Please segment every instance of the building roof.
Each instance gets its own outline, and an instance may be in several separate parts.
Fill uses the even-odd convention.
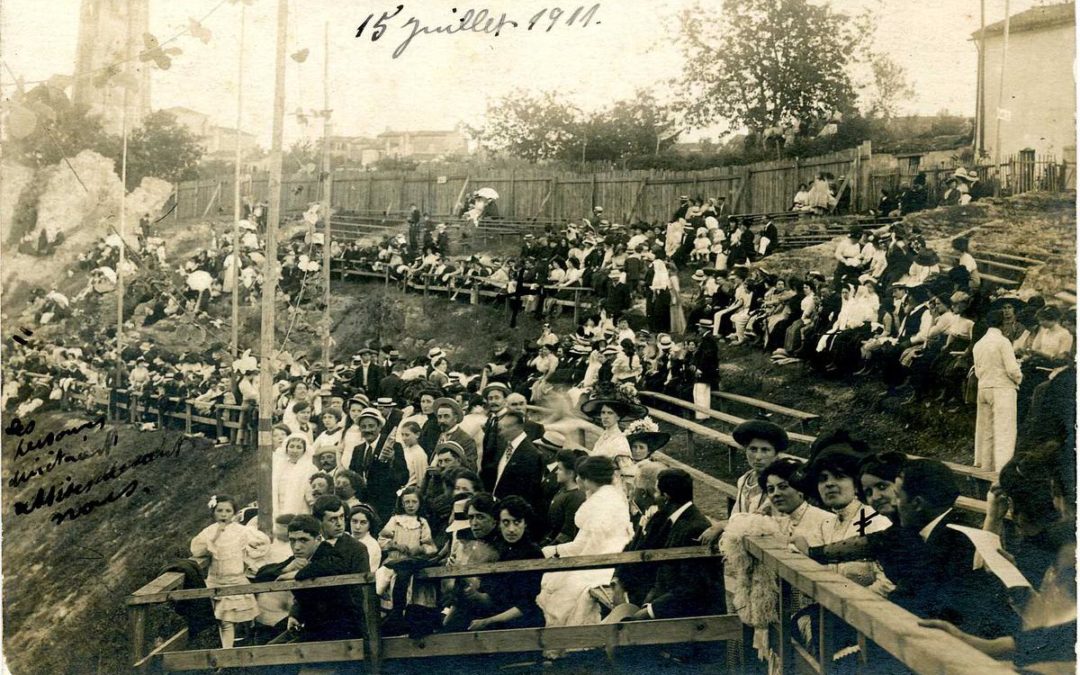
[[[408,131],[387,131],[379,134],[378,138],[402,136],[407,135],[415,137],[420,136],[438,136],[461,135],[461,131],[454,129],[449,130],[438,131],[430,130]]]
[[[195,114],[204,117],[210,117],[206,114],[186,107],[180,106],[175,106],[171,107],[162,109],[163,111],[168,112],[179,112],[191,114]]]
[[[1051,5],[1035,7],[1011,16],[1009,20],[1009,26],[1010,34],[1018,32],[1044,29],[1064,24],[1075,24],[1075,1]],[[985,26],[985,36],[989,37],[1004,33],[1005,21],[1004,20]],[[971,36],[976,39],[981,38],[980,31],[975,31]]]

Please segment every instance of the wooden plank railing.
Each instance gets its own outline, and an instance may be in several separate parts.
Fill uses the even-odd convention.
[[[367,661],[376,673],[382,660],[449,655],[507,653],[578,648],[604,648],[610,651],[620,646],[738,640],[742,635],[741,622],[733,614],[604,625],[502,630],[431,635],[418,641],[407,638],[382,638],[376,621],[367,621],[369,639],[218,649],[172,651],[161,646],[144,656],[146,610],[151,606],[165,603],[241,595],[362,584],[365,597],[374,600],[374,574],[352,574],[301,581],[277,581],[221,587],[176,590],[181,575],[163,574],[127,598],[127,605],[133,618],[131,628],[133,663],[141,667],[159,663],[167,670],[181,670],[336,661]],[[435,567],[417,571],[416,578],[441,579],[486,575],[607,568],[618,565],[718,558],[720,554],[696,547],[648,550],[601,555],[502,562],[456,567]],[[377,603],[366,602],[365,612],[377,616]],[[170,644],[179,644],[187,638],[178,634],[169,639]]]
[[[825,652],[826,640],[820,640],[813,654],[789,633],[793,611],[799,609],[790,602],[795,589],[821,607],[820,619],[828,611],[857,632],[865,654],[865,644],[871,641],[914,672],[947,675],[966,675],[973,672],[982,675],[1000,675],[1017,672],[1008,664],[994,659],[941,631],[920,627],[917,617],[882,597],[792,550],[786,541],[772,537],[751,537],[744,540],[748,552],[766,568],[777,575],[780,585],[780,610],[776,630],[770,632],[770,647],[779,659],[781,672],[832,672],[831,655]]]

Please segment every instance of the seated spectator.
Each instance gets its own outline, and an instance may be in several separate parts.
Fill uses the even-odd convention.
[[[350,516],[349,523],[351,536],[364,546],[368,553],[369,569],[377,569],[381,566],[383,553],[378,541],[372,535],[372,531],[380,531],[380,524],[374,510],[366,504],[360,504],[350,510]]]
[[[555,471],[559,488],[550,503],[548,514],[549,533],[542,542],[543,546],[555,545],[569,542],[575,538],[578,530],[575,520],[577,512],[586,499],[585,493],[578,485],[577,480],[576,463],[586,455],[582,450],[564,448],[557,453]]]
[[[1076,641],[1075,530],[1075,493],[1065,486],[1072,480],[1062,481],[1062,463],[1053,453],[1042,450],[1029,456],[1012,460],[1002,471],[1002,487],[996,498],[1008,506],[995,508],[991,503],[991,512],[1011,510],[1021,529],[1040,529],[1050,520],[1053,533],[1044,543],[1053,545],[1043,548],[1047,553],[1056,544],[1056,550],[1049,556],[1039,556],[1050,561],[1038,583],[1038,591],[1030,593],[1018,608],[1024,617],[1024,629],[1007,635],[990,638],[973,635],[946,621],[932,620],[920,622],[924,626],[942,629],[977,649],[997,658],[1008,658],[1018,667],[1027,667],[1037,663],[1056,662],[1075,663],[1074,645]],[[1049,517],[1044,506],[1048,497],[1057,513]],[[1018,558],[1017,564],[1026,564]],[[1044,672],[1039,667],[1034,672]]]
[[[722,567],[718,568],[716,561],[699,559],[661,563],[656,572],[655,583],[647,594],[643,605],[633,618],[676,618],[690,616],[701,616],[723,612],[724,597]],[[663,548],[691,547],[710,524],[693,502],[693,479],[683,469],[666,469],[659,474],[657,488],[670,524]]]
[[[758,474],[758,483],[771,504],[773,517],[779,522],[781,535],[790,538],[803,537],[810,541],[817,541],[828,522],[835,519],[834,515],[807,502],[803,462],[793,458],[781,458],[774,461]]]
[[[468,565],[498,561],[499,555],[498,510],[494,499],[489,493],[480,493],[471,497],[467,503],[468,530],[461,530],[446,563],[447,567],[464,567]],[[490,597],[483,597],[481,587],[482,579],[478,577],[459,577],[451,580],[444,592],[446,612],[443,621],[443,629],[452,632],[465,630],[476,617],[490,615]]]
[[[335,496],[324,496],[314,503],[312,516],[298,516],[289,524],[289,539],[296,557],[306,557],[308,562],[298,570],[282,574],[278,579],[293,579],[300,581],[329,576],[370,573],[366,548],[352,538],[345,535],[345,505]],[[310,641],[352,639],[362,637],[364,632],[363,609],[360,586],[354,585],[343,587],[313,588],[293,591],[295,602],[288,621],[289,629],[301,631],[301,640]]]
[[[542,572],[522,572],[512,574],[493,575],[481,578],[481,584],[473,600],[474,616],[483,608],[484,618],[475,618],[468,624],[468,630],[524,628],[543,626],[544,616],[535,602],[540,590]],[[495,543],[500,562],[523,560],[542,560],[544,556],[540,548],[532,541],[527,524],[535,518],[531,508],[525,500],[516,496],[511,496],[498,502],[500,539]]]

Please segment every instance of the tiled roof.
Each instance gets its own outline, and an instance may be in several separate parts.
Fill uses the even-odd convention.
[[[1067,2],[1053,5],[1034,7],[1014,15],[1010,19],[1010,33],[1034,30],[1064,24],[1070,24],[1075,22],[1075,2]],[[987,37],[1004,33],[1005,21],[1003,20],[986,26],[985,33]],[[981,31],[975,31],[971,37],[978,39]]]

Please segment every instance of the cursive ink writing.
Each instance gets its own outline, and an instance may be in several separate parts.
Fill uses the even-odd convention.
[[[28,470],[16,468],[7,483],[10,488],[17,488],[34,479],[44,476],[63,464],[73,464],[101,456],[108,455],[118,443],[118,435],[114,432],[108,433],[102,446],[98,448],[79,452],[69,452],[58,446],[51,454],[49,460]]]
[[[108,469],[84,481],[76,481],[69,475],[63,481],[44,487],[39,487],[31,499],[16,501],[14,505],[15,515],[20,516],[28,515],[40,509],[55,506],[74,496],[88,495],[97,486],[120,479],[131,470],[150,464],[160,459],[174,458],[180,455],[187,439],[179,436],[173,446],[163,446],[151,451],[142,453],[125,462],[111,464]],[[53,524],[59,524],[66,519],[73,519],[79,515],[85,515],[99,506],[110,503],[133,494],[132,482],[137,483],[134,479],[118,492],[111,492],[105,498],[89,500],[74,510],[67,508],[52,514]],[[85,514],[82,509],[87,505],[94,503]],[[61,519],[55,517],[63,513]]]
[[[391,54],[394,59],[401,57],[417,37],[427,35],[452,35],[460,33],[481,33],[499,37],[505,31],[519,27],[519,21],[509,18],[505,12],[497,15],[486,9],[477,10],[467,9],[461,12],[456,7],[451,9],[454,19],[445,25],[427,24],[414,15],[405,20],[398,28],[406,33]],[[571,12],[557,7],[544,8],[528,19],[527,30],[542,30],[548,33],[560,25],[586,27],[602,23],[595,19],[600,7],[600,2],[589,7],[579,6]],[[369,14],[357,28],[355,37],[360,39],[371,24],[373,28],[370,35],[371,42],[376,42],[393,27],[387,23],[398,16],[406,7],[400,3],[391,11],[384,11],[378,20],[372,24],[375,14]]]
[[[13,418],[4,431],[5,435],[16,436],[20,439],[16,447],[15,458],[20,458],[32,452],[47,448],[67,437],[75,435],[93,429],[104,430],[106,421],[104,416],[68,429],[64,429],[57,432],[48,432],[44,437],[37,439],[26,439],[25,437],[34,431],[35,423],[32,419],[25,427],[19,418]]]
[[[118,492],[110,491],[105,497],[97,499],[89,499],[76,507],[69,507],[55,512],[50,515],[50,519],[56,526],[67,520],[74,520],[81,516],[89,515],[97,508],[119,500],[134,495],[138,486],[138,480],[133,479]]]
[[[506,26],[517,27],[519,23],[507,19],[505,13],[501,14],[497,20],[494,16],[489,16],[488,10],[484,9],[474,13],[474,9],[469,9],[454,23],[444,26],[431,27],[422,25],[416,17],[410,17],[403,27],[410,30],[409,36],[399,44],[392,54],[393,59],[399,58],[409,46],[417,35],[424,34],[445,34],[449,35],[462,32],[474,32],[492,34],[497,38]]]

